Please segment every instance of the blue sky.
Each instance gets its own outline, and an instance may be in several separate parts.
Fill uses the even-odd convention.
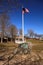
[[[43,34],[43,0],[18,0],[18,3],[22,4],[22,5],[30,10],[30,13],[26,13],[25,12],[24,17],[25,27],[24,25],[25,34],[26,34],[28,29],[31,29],[35,32],[39,34]],[[16,6],[11,4],[11,8],[12,7],[9,13],[7,14],[9,14],[11,23],[17,26],[18,29],[22,28],[22,12],[21,14],[22,10],[22,9],[21,5],[18,9],[13,7]],[[2,4],[4,6],[2,8],[7,8],[8,6],[8,4],[5,4],[7,3],[7,0],[4,0]],[[14,0],[13,0],[14,2],[16,1]],[[1,10],[1,7],[0,9]],[[6,1],[6,2],[5,2],[5,1]]]

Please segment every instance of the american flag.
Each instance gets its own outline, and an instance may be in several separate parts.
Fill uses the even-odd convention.
[[[27,13],[30,11],[26,8],[22,8],[22,12],[24,15],[25,11]]]

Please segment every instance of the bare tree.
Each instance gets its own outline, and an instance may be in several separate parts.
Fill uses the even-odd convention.
[[[12,40],[11,40],[12,42],[14,38],[14,41],[16,36],[18,32],[18,31],[17,27],[15,25],[11,25],[9,26],[9,30]]]
[[[30,30],[28,30],[29,37],[32,38],[34,37],[34,32],[31,28]]]
[[[4,36],[6,31],[5,31],[9,24],[9,18],[7,14],[6,13],[2,13],[0,16],[0,22],[1,34],[1,43],[2,43]]]
[[[37,33],[34,33],[34,38],[37,38]]]
[[[11,12],[13,12],[11,11],[15,9],[13,8],[19,9],[17,8],[21,7],[21,2],[20,4],[19,0],[6,0],[8,1],[4,0],[5,1],[1,0],[0,1],[0,13],[2,13],[2,11]],[[4,6],[3,2],[7,3],[7,7],[6,4]],[[6,6],[6,7],[5,8],[5,6]]]

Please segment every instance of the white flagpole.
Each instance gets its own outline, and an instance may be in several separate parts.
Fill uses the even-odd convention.
[[[22,10],[22,38],[24,44],[24,12]],[[26,12],[29,12],[28,8],[27,10],[26,8]],[[23,6],[22,7],[23,9]]]
[[[22,38],[24,44],[24,13],[22,13]]]

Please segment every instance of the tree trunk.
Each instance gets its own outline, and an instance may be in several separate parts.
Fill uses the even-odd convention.
[[[1,36],[1,43],[3,43],[3,38]]]

